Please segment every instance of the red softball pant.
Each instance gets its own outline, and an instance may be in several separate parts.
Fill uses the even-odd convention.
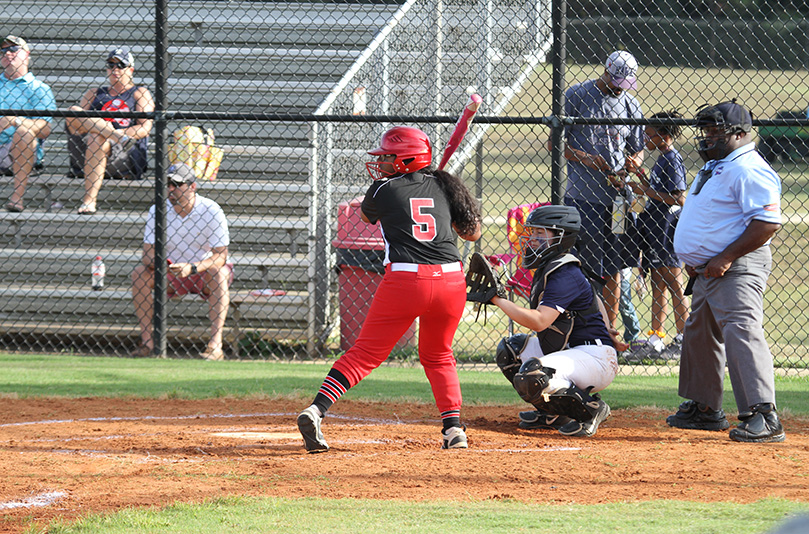
[[[418,349],[420,362],[430,383],[439,412],[460,409],[462,402],[461,391],[451,344],[465,307],[466,297],[466,286],[463,271],[443,272],[441,266],[419,265],[418,272],[391,271],[389,264],[374,297],[356,342],[333,366],[345,376],[352,387],[385,361],[397,342],[405,333],[415,319],[419,316]]]

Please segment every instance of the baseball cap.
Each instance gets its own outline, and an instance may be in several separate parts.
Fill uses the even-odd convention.
[[[741,105],[736,103],[735,98],[730,101],[723,102],[712,106],[704,106],[698,110],[696,118],[696,127],[700,128],[708,126],[723,126],[728,133],[744,132],[749,133],[752,128],[752,114]]]
[[[134,58],[132,54],[128,48],[123,47],[119,47],[109,52],[107,59],[107,62],[111,60],[116,59],[120,61],[127,67],[134,67]]]
[[[167,171],[167,179],[172,183],[176,185],[180,185],[194,183],[196,180],[196,176],[193,170],[188,165],[181,163],[170,165]]]
[[[610,75],[614,84],[619,87],[626,90],[637,90],[636,76],[638,67],[637,61],[633,55],[626,51],[615,51],[609,55],[605,65],[606,69]]]
[[[26,51],[30,51],[29,45],[25,40],[20,37],[13,35],[9,35],[5,37],[1,45],[14,45],[19,46]]]

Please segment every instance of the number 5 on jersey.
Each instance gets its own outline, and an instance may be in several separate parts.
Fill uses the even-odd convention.
[[[436,236],[436,223],[435,218],[430,214],[422,211],[434,207],[434,199],[430,198],[410,198],[411,219],[417,224],[412,225],[412,230],[414,238],[419,241],[433,241]]]

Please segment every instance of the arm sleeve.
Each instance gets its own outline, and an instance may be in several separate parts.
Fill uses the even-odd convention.
[[[369,188],[361,204],[361,208],[362,212],[372,224],[376,224],[379,220],[379,215],[374,195],[378,189],[378,185],[375,181]]]
[[[210,244],[211,248],[226,247],[229,245],[229,231],[226,217],[223,210],[219,206],[213,211],[211,240]]]
[[[754,219],[769,223],[781,224],[780,196],[781,188],[780,181],[774,172],[757,172],[753,170],[747,170],[738,182],[736,193],[743,210],[745,224],[749,224]]]

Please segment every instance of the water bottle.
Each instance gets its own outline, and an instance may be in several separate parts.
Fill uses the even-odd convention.
[[[611,229],[613,234],[625,234],[626,204],[626,199],[619,193],[614,197],[612,208],[612,220]]]
[[[96,291],[102,290],[104,286],[105,270],[105,266],[102,260],[102,256],[96,256],[92,263],[91,273],[92,281],[92,289]]]

